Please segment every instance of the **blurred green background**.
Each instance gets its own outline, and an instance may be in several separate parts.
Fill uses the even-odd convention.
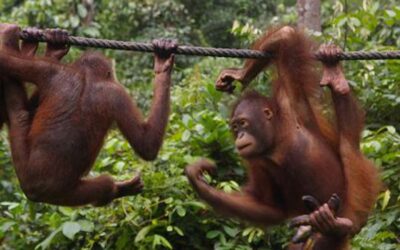
[[[227,122],[229,106],[236,97],[222,94],[214,90],[214,81],[222,68],[242,65],[241,60],[233,59],[177,56],[173,77],[172,112],[163,147],[156,161],[150,163],[139,159],[116,129],[111,131],[90,175],[108,172],[118,179],[129,178],[141,171],[145,186],[144,192],[137,196],[120,199],[103,208],[66,208],[29,202],[20,190],[12,165],[6,131],[0,132],[0,249],[230,249],[283,249],[293,232],[285,225],[266,229],[254,227],[239,221],[224,218],[216,214],[197,198],[183,174],[184,167],[199,157],[207,157],[215,160],[219,170],[212,181],[216,186],[228,192],[239,188],[245,177],[245,171],[232,145],[232,140]],[[68,29],[72,35],[121,40],[146,41],[160,37],[177,38],[181,44],[205,46],[247,48],[266,26],[282,23],[295,23],[297,18],[296,1],[236,0],[173,0],[169,1],[153,0],[122,1],[102,0],[0,0],[0,22],[18,23],[22,27],[31,26]],[[385,186],[367,225],[352,241],[352,249],[391,250],[400,248],[400,60],[354,61],[345,63],[348,79],[367,112],[367,123],[363,135],[362,150],[379,167]],[[400,6],[396,0],[371,0],[335,1],[331,0],[322,2],[321,11],[322,32],[314,32],[315,37],[322,42],[335,42],[346,50],[398,50],[400,46]],[[152,94],[152,55],[132,52],[104,50],[105,54],[115,60],[118,79],[129,91],[140,107],[147,113]],[[268,74],[262,74],[251,86],[268,93]],[[81,49],[73,48],[65,61],[72,61],[82,53]]]

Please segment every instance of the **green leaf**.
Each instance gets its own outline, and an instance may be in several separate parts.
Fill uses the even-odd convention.
[[[77,6],[78,14],[81,18],[83,18],[87,16],[87,9],[82,4],[78,4]]]
[[[200,135],[204,133],[204,126],[200,124],[196,124],[195,129]]]
[[[178,206],[177,209],[177,213],[180,217],[184,217],[186,215],[186,211],[182,206]]]
[[[61,231],[61,228],[58,228],[58,229],[52,232],[48,237],[35,247],[35,249],[49,249],[50,246],[54,237]]]
[[[6,206],[7,206],[7,210],[13,210],[15,208],[19,207],[21,204],[17,202],[1,202],[0,204]]]
[[[392,126],[387,126],[387,131],[392,134],[395,134],[396,133],[396,129]]]
[[[243,229],[242,235],[244,236],[248,236],[251,232],[253,229],[252,227],[250,227],[246,228],[244,231]]]
[[[223,226],[224,231],[229,235],[229,236],[234,237],[239,233],[239,229],[226,226]]]
[[[113,138],[109,140],[108,140],[105,145],[104,148],[107,149],[107,150],[112,148],[115,147],[118,142],[118,139],[117,138]],[[106,157],[105,159],[107,159]]]
[[[75,234],[79,232],[81,230],[81,226],[76,222],[65,222],[63,225],[62,230],[63,234],[68,238],[72,240],[74,238]]]
[[[237,31],[240,27],[241,26],[238,20],[234,20],[231,30],[233,32],[237,32]]]
[[[391,194],[390,190],[389,189],[385,191],[382,202],[382,210],[386,210],[385,209],[387,206],[390,200]]]
[[[351,16],[350,21],[353,25],[357,27],[361,25],[361,23],[359,19],[357,18],[352,17]]]
[[[126,164],[126,163],[122,161],[119,161],[115,164],[114,165],[113,169],[118,172],[121,172]]]
[[[395,17],[396,15],[396,13],[392,10],[386,10],[387,15],[390,17]]]
[[[86,27],[83,29],[83,33],[87,36],[92,37],[98,37],[100,36],[100,32],[97,28],[93,27]]]
[[[119,233],[117,237],[119,237],[118,238],[115,245],[116,245],[116,250],[122,250],[127,248],[127,247],[132,245],[131,240],[131,234],[129,230],[127,230],[124,228],[122,233]]]
[[[173,202],[175,200],[171,197],[168,198],[163,201],[167,204],[169,204]]]
[[[82,231],[87,232],[93,232],[94,228],[94,223],[90,221],[86,220],[78,220],[77,222],[80,226]]]
[[[185,202],[184,205],[189,206],[196,207],[194,208],[206,209],[207,207],[204,203],[196,201],[188,201],[190,202]]]
[[[188,141],[191,135],[190,131],[189,130],[185,130],[182,135],[182,141],[184,142]]]
[[[189,124],[189,120],[190,122],[191,118],[189,115],[185,114],[182,116],[182,121],[185,126],[188,126]]]
[[[79,18],[76,16],[71,16],[69,19],[71,26],[74,27],[74,28],[79,26],[80,22]]]
[[[377,141],[373,141],[370,143],[372,147],[373,147],[376,152],[378,152],[381,148],[382,146],[380,145],[382,144]]]
[[[0,230],[2,232],[7,232],[12,226],[16,224],[15,222],[6,222],[2,224],[1,223]]]
[[[213,230],[208,232],[207,231],[206,238],[210,239],[214,239],[215,238],[221,234],[221,232],[217,230]]]
[[[172,249],[172,246],[167,239],[166,240],[163,236],[156,234],[154,235],[153,244],[153,249],[156,249],[156,246],[161,245],[168,248],[168,249]]]
[[[176,231],[178,235],[183,236],[184,236],[184,234],[182,230],[178,227],[173,227],[175,231]]]
[[[144,227],[143,227],[137,234],[134,241],[136,242],[134,243],[137,243],[143,240],[147,235],[155,226],[156,225],[149,225]]]
[[[74,212],[74,210],[72,208],[68,207],[58,207],[58,210],[63,214],[67,216],[72,216]]]

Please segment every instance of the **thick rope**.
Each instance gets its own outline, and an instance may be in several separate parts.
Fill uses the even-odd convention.
[[[176,54],[203,56],[224,57],[247,58],[270,58],[271,54],[265,52],[253,50],[245,49],[212,48],[199,47],[193,46],[186,46],[182,45],[177,48]],[[68,36],[67,43],[68,45],[72,45],[86,47],[104,48],[113,49],[146,52],[153,52],[154,50],[152,43],[128,42],[102,39],[86,38],[84,37]],[[356,51],[352,52],[343,52],[334,59],[341,60],[369,60],[392,59],[400,59],[400,51],[367,52],[363,51]],[[24,29],[20,34],[20,38],[27,41],[46,42],[52,42],[45,34],[43,30],[34,32],[30,32],[29,29]],[[315,53],[315,58],[321,61],[322,57],[319,53]]]

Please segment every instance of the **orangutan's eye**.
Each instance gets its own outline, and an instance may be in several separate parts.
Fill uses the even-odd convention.
[[[238,125],[235,123],[231,125],[231,128],[234,133],[237,133],[238,131]]]
[[[239,121],[240,126],[243,128],[249,127],[248,126],[249,124],[247,120],[243,119]]]

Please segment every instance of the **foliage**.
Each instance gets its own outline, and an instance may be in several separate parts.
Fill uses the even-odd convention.
[[[365,0],[361,1],[352,1],[352,5],[348,7],[348,13],[343,12],[345,7],[342,3],[336,2],[333,9],[335,13],[325,13],[324,16],[336,16],[324,24],[326,28],[323,32],[327,39],[341,45],[346,50],[375,50],[379,51],[390,50],[398,50],[400,46],[400,41],[398,38],[400,34],[400,7],[393,2],[389,1],[376,1]],[[386,60],[384,61],[362,61],[346,63],[348,76],[358,95],[367,108],[368,116],[368,126],[372,126],[376,129],[383,125],[390,124],[399,129],[400,119],[399,115],[400,107],[400,88],[397,83],[400,81],[399,60]]]
[[[163,148],[155,162],[144,162],[136,156],[118,131],[114,130],[110,133],[98,158],[92,175],[97,175],[101,172],[109,172],[117,179],[127,179],[140,172],[145,184],[144,192],[137,196],[120,199],[103,208],[66,208],[28,202],[20,189],[12,167],[6,131],[0,132],[0,249],[242,249],[283,249],[292,233],[285,225],[264,230],[218,216],[196,197],[183,174],[184,167],[200,157],[207,157],[215,161],[219,167],[216,175],[206,177],[210,182],[226,192],[236,190],[245,180],[244,168],[234,150],[227,122],[230,105],[237,95],[228,96],[215,91],[213,82],[221,68],[239,66],[239,60],[178,57],[174,75],[174,85],[172,95],[172,114]],[[274,5],[265,1],[213,1],[209,0],[200,2],[183,0],[96,1],[96,11],[94,17],[90,19],[90,11],[83,3],[88,1],[68,0],[42,0],[36,1],[0,0],[0,22],[17,22],[22,26],[61,27],[69,30],[72,34],[113,39],[143,41],[165,36],[178,38],[180,43],[224,47],[247,46],[265,27],[265,23],[295,22],[296,15],[294,1],[275,1]],[[385,186],[367,226],[353,239],[353,249],[398,249],[400,241],[400,122],[399,118],[400,110],[400,68],[399,61],[366,61],[345,63],[347,74],[360,100],[367,111],[367,128],[363,134],[362,150],[379,166]],[[314,34],[322,41],[335,41],[349,50],[393,50],[400,47],[399,34],[400,9],[394,0],[386,1],[356,0],[346,5],[344,1],[325,1],[322,6],[323,34]],[[129,89],[139,105],[147,110],[151,99],[151,80],[153,76],[150,56],[118,51],[104,51],[107,55],[115,59],[117,74],[121,82]],[[266,92],[269,75],[265,74],[257,79],[253,87]],[[79,55],[80,49],[74,48],[66,60],[71,60]]]

